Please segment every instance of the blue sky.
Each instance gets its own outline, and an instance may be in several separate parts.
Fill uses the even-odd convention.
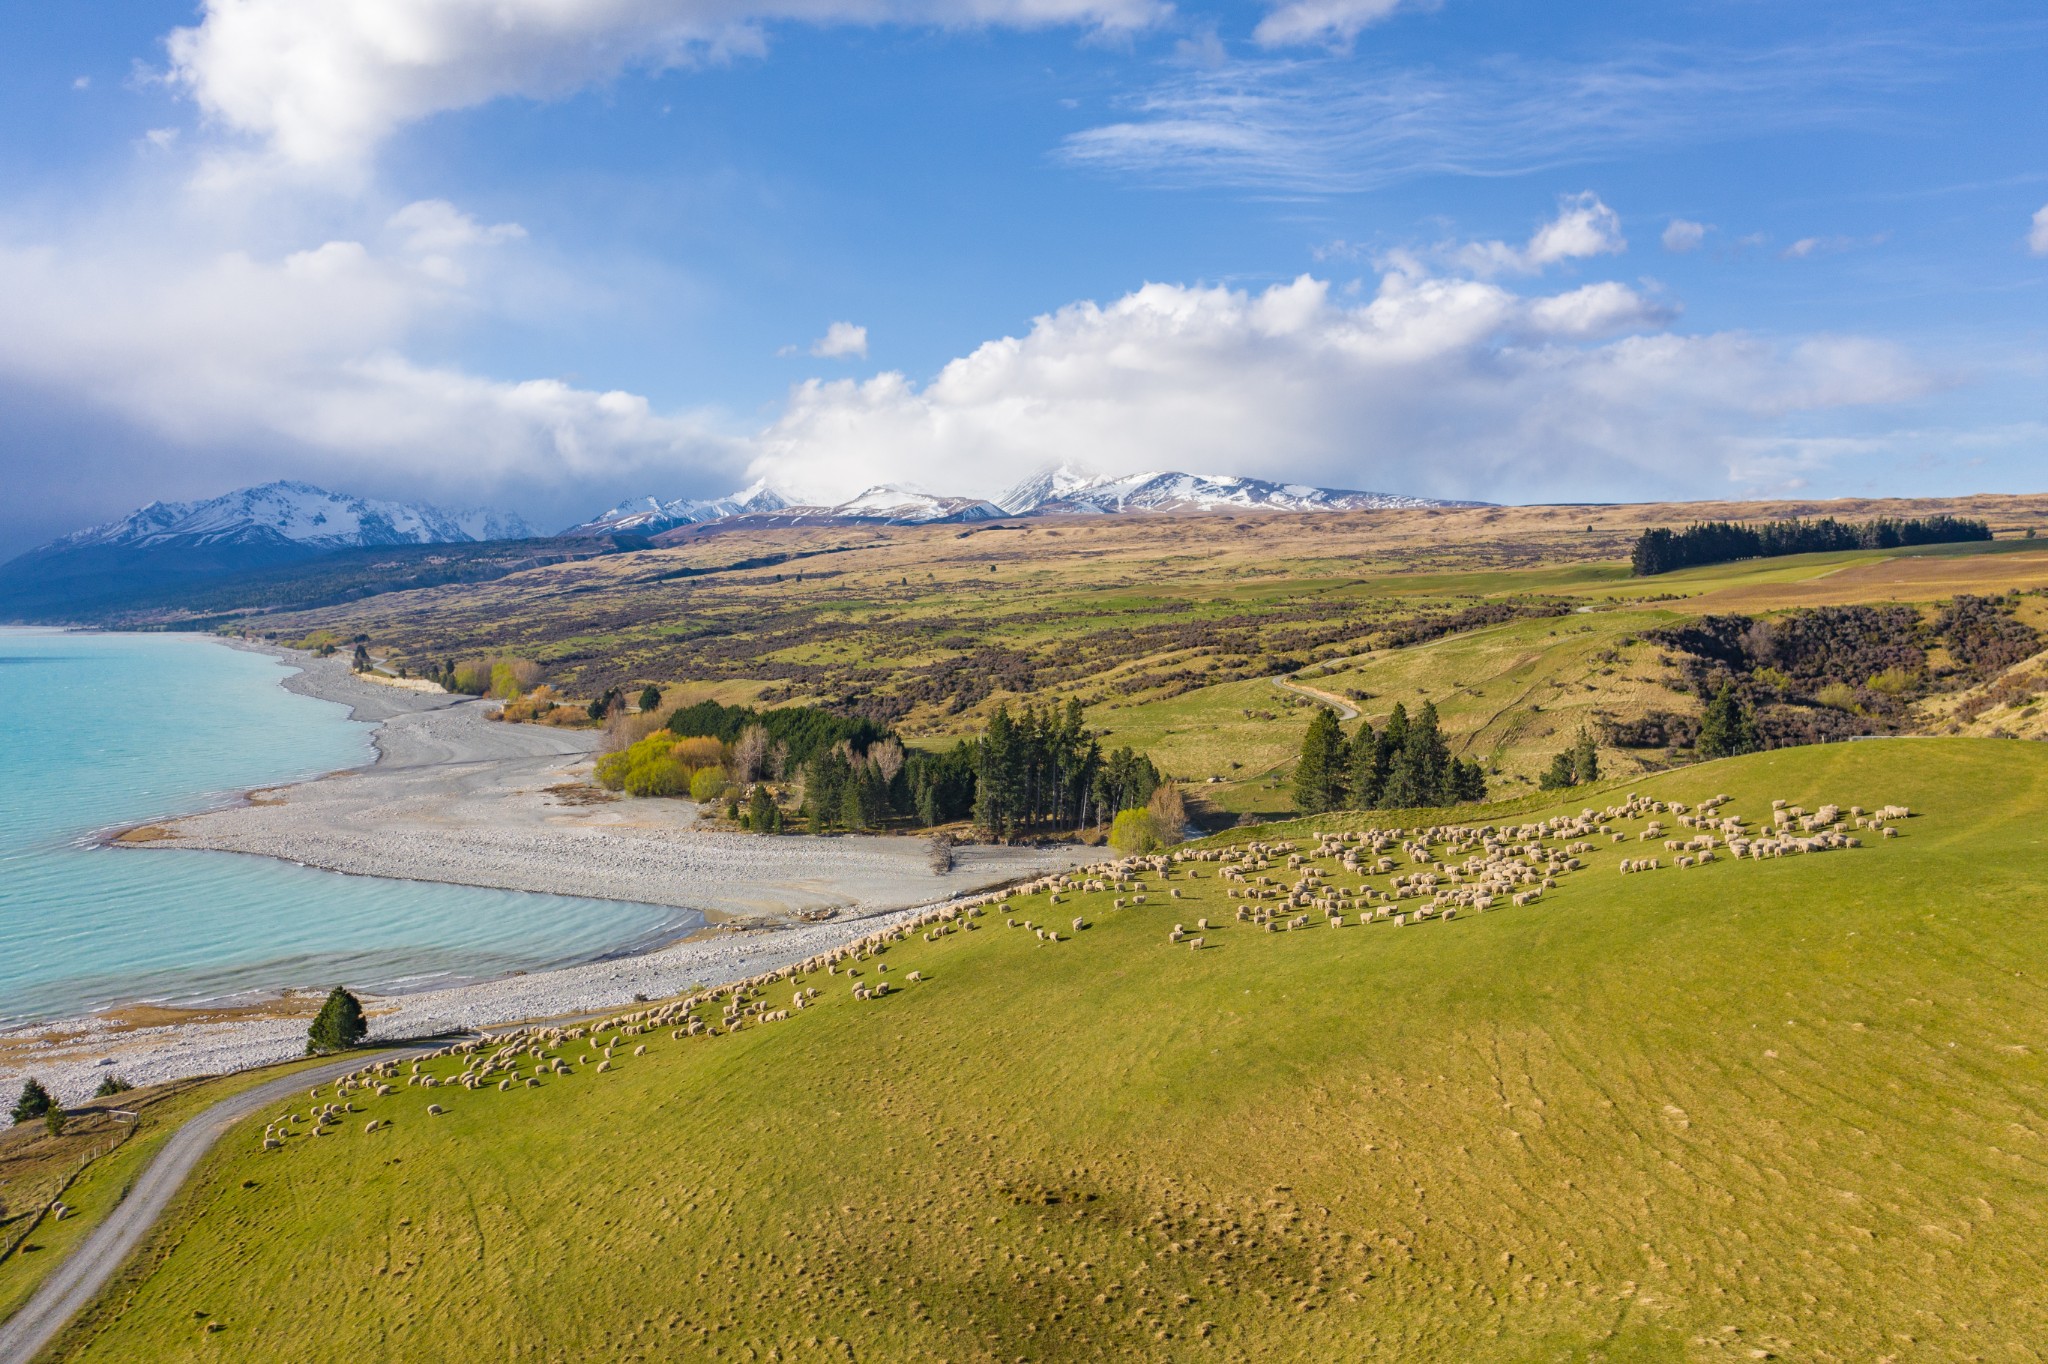
[[[1653,5],[1371,0],[769,0],[591,0],[567,16],[543,0],[221,0],[202,6],[127,2],[10,8],[0,75],[0,455],[15,494],[0,511],[0,554],[133,505],[288,475],[365,493],[508,505],[557,525],[634,493],[713,494],[761,476],[802,497],[837,498],[884,479],[983,495],[1055,461],[1116,473],[1165,466],[1503,501],[2039,490],[2048,446],[2048,138],[2041,84],[2048,18],[2025,3],[1778,5],[1728,0]]]

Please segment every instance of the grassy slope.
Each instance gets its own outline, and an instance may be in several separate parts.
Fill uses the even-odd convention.
[[[825,1358],[1064,1359],[1115,1357],[1444,1360],[2031,1358],[2048,1331],[2042,1248],[2048,1225],[2048,1124],[2041,1118],[2044,921],[2038,903],[2048,766],[2037,746],[1932,739],[1782,751],[1653,779],[1642,790],[1688,800],[1724,788],[1753,816],[1768,797],[1914,804],[1905,837],[1845,853],[1618,878],[1608,848],[1539,906],[1441,925],[1261,935],[1233,923],[1201,954],[1166,946],[1164,928],[1208,904],[1101,911],[1097,927],[1055,947],[1002,927],[894,948],[888,960],[931,977],[890,1000],[856,1004],[832,976],[820,1007],[774,1026],[711,1041],[655,1039],[650,1056],[515,1094],[404,1090],[377,1107],[397,1124],[258,1153],[252,1132],[223,1150],[137,1277],[61,1353],[87,1359]]]
[[[135,1177],[182,1123],[217,1101],[314,1061],[310,1060],[194,1082],[182,1082],[132,1092],[104,1102],[138,1114],[132,1130],[113,1119],[95,1115],[75,1119],[62,1139],[35,1138],[32,1131],[10,1133],[12,1140],[33,1142],[19,1163],[24,1168],[20,1188],[7,1187],[9,1208],[18,1213],[43,1205],[67,1179],[61,1198],[73,1212],[60,1222],[44,1217],[14,1252],[0,1259],[0,1319],[11,1313],[126,1194]]]

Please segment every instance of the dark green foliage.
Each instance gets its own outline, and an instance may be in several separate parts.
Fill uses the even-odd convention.
[[[755,784],[750,795],[744,819],[744,826],[753,832],[766,834],[779,833],[782,827],[782,812],[764,784]]]
[[[49,1134],[53,1138],[61,1135],[67,1123],[67,1114],[62,1108],[54,1105],[43,1114],[44,1123]]]
[[[95,1091],[95,1097],[111,1097],[131,1090],[133,1086],[118,1074],[109,1074],[101,1080]]]
[[[1701,758],[1719,758],[1756,751],[1760,745],[1752,708],[1737,692],[1733,684],[1724,684],[1709,703],[1701,721],[1696,749]]]
[[[1375,732],[1369,721],[1361,717],[1349,744],[1346,757],[1347,766],[1346,791],[1351,808],[1372,809],[1385,782],[1385,757]]]
[[[1349,750],[1335,711],[1319,706],[1308,725],[1293,781],[1296,807],[1304,813],[1315,814],[1343,808],[1349,783]]]
[[[367,1022],[359,1001],[344,987],[336,986],[325,1001],[309,1029],[308,1055],[349,1049],[358,1045],[368,1034]]]
[[[806,766],[817,753],[844,742],[862,753],[888,736],[887,731],[869,719],[843,716],[817,707],[797,706],[758,711],[746,706],[727,706],[707,700],[677,710],[666,723],[671,731],[682,737],[707,736],[732,744],[748,726],[760,724],[771,740],[787,746],[786,761],[792,769]]]
[[[611,687],[603,691],[588,704],[587,713],[590,719],[599,720],[606,718],[614,705],[622,703],[622,694],[619,688]]]
[[[12,1120],[18,1124],[42,1117],[54,1107],[54,1100],[44,1086],[33,1076],[25,1080],[21,1093],[11,1111]]]
[[[351,669],[358,672],[366,672],[372,669],[372,661],[365,645],[359,642],[355,646]]]
[[[1549,768],[1540,779],[1539,785],[1546,790],[1563,789],[1596,781],[1599,776],[1598,752],[1596,743],[1588,731],[1581,727],[1573,744],[1555,755]]]
[[[642,690],[639,699],[638,709],[643,712],[648,712],[656,709],[661,705],[662,693],[658,686],[650,684]]]
[[[1941,515],[1920,519],[1880,519],[1859,523],[1824,518],[1812,521],[1792,520],[1752,526],[1729,522],[1702,522],[1676,532],[1663,527],[1644,530],[1632,551],[1632,572],[1637,576],[1650,576],[1682,568],[1754,558],[1813,552],[1892,548],[1915,545],[1990,540],[1993,533],[1984,521]]]
[[[1080,704],[1071,701],[1064,709],[1025,707],[1013,716],[1006,704],[997,706],[983,740],[971,746],[975,776],[973,816],[978,826],[1003,840],[1038,829],[1069,830],[1106,822],[1121,810],[1144,806],[1162,777],[1148,758],[1126,747],[1105,756],[1083,724]]]
[[[1412,721],[1403,703],[1396,703],[1383,728],[1376,732],[1364,718],[1347,742],[1327,710],[1311,723],[1311,737],[1304,742],[1303,763],[1332,764],[1336,777],[1334,801],[1319,809],[1392,809],[1437,807],[1485,800],[1487,790],[1484,770],[1478,762],[1454,758],[1441,732],[1435,704],[1427,702]],[[1315,732],[1325,718],[1336,734],[1335,746]],[[1332,784],[1326,776],[1316,788],[1324,799],[1331,799]],[[1304,786],[1297,768],[1297,802],[1301,803]],[[1303,803],[1304,812],[1317,812]],[[1311,745],[1318,756],[1311,760]]]

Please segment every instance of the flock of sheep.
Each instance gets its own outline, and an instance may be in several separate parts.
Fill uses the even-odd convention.
[[[1108,910],[1118,912],[1188,899],[1179,882],[1215,881],[1236,921],[1274,933],[1310,928],[1318,915],[1329,928],[1385,922],[1400,927],[1537,902],[1604,844],[1661,843],[1674,868],[1697,867],[1727,857],[1761,859],[1860,847],[1863,834],[1895,838],[1907,808],[1821,805],[1811,813],[1785,800],[1773,800],[1769,820],[1755,825],[1724,810],[1731,798],[1723,794],[1691,806],[1630,796],[1615,806],[1508,826],[1445,825],[1316,833],[1300,841],[1255,841],[1128,858],[937,906],[914,919],[784,968],[600,1021],[566,1026],[531,1026],[455,1044],[417,1059],[376,1061],[310,1093],[311,1107],[279,1114],[263,1129],[263,1150],[281,1149],[296,1137],[334,1134],[370,1100],[394,1095],[399,1087],[510,1091],[576,1075],[608,1073],[627,1047],[635,1058],[649,1050],[644,1038],[666,1031],[671,1040],[724,1035],[787,1020],[820,1000],[819,978],[843,981],[856,1001],[886,998],[893,990],[886,952],[915,933],[926,942],[982,928],[978,921],[996,904],[1024,899],[1060,908],[1077,896],[1109,897]],[[1067,943],[1092,925],[1079,913],[1063,929],[1012,915],[1004,922],[1046,944]],[[1173,923],[1167,941],[1200,951],[1219,924],[1201,917]],[[1623,875],[1661,870],[1662,857],[1619,858]],[[371,1115],[362,1130],[374,1134],[390,1119]],[[919,970],[898,976],[905,986],[922,981]],[[445,1115],[448,1107],[433,1101],[426,1115]],[[1686,834],[1666,837],[1666,817]]]

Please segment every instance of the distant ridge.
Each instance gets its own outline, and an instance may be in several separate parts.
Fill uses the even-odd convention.
[[[1256,511],[1282,512],[1401,509],[1473,506],[1482,504],[1385,493],[1280,483],[1248,477],[1159,471],[1107,478],[1060,464],[1034,475],[994,500],[933,494],[907,485],[883,484],[833,506],[796,504],[760,483],[720,499],[664,502],[651,496],[623,504],[563,532],[566,537],[624,532],[671,539],[712,531],[834,525],[901,525],[971,523],[1014,517]]]
[[[448,510],[428,504],[364,499],[293,481],[277,481],[194,502],[153,502],[117,519],[71,533],[0,565],[0,617],[53,618],[127,598],[138,589],[197,582],[242,572],[278,567],[354,549],[535,539],[536,531],[518,515],[484,508]]]

